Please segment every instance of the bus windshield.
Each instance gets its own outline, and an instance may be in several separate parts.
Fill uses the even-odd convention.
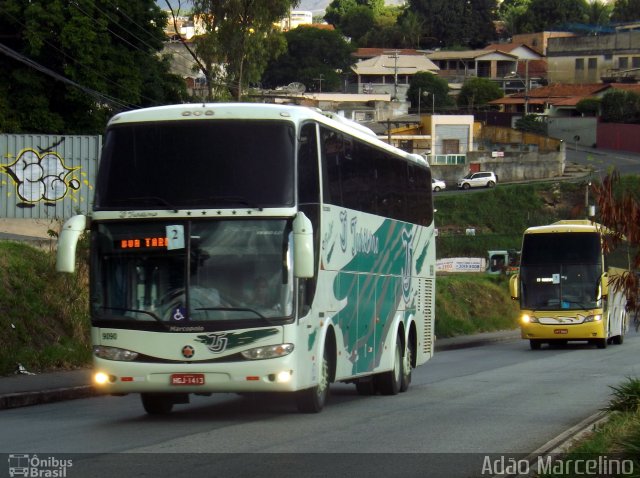
[[[600,241],[598,233],[550,233],[548,234],[528,234],[524,237],[520,272],[522,288],[521,307],[534,310],[589,309],[601,306],[598,292],[600,277],[602,273]]]
[[[295,135],[293,125],[285,121],[231,120],[219,121],[211,120],[179,121],[123,124],[111,127],[107,132],[102,154],[95,197],[95,210],[140,209],[173,209],[229,207],[286,207],[294,204],[294,147]]]
[[[145,323],[147,327],[154,322],[174,326],[197,323],[215,328],[227,327],[257,326],[290,320],[293,312],[293,278],[290,263],[290,223],[283,219],[263,220],[219,220],[130,223],[100,223],[92,233],[93,261],[92,265],[91,308],[94,325],[108,321]]]

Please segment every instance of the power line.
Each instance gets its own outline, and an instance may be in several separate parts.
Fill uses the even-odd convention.
[[[0,43],[0,52],[30,67],[64,83],[75,87],[98,100],[106,102],[114,106],[128,110],[138,108],[139,106],[130,104],[118,99],[102,93],[75,82],[38,63]]]
[[[45,39],[44,42],[49,46],[70,60],[74,63],[93,73],[94,75],[99,77],[109,83],[118,88],[123,88],[123,86],[111,79],[97,71],[95,67],[91,67],[84,64],[68,54],[59,48],[49,41]],[[6,12],[15,22],[22,25],[26,30],[27,26],[12,14],[8,12]],[[149,101],[157,105],[157,102],[153,99],[140,94],[140,97]]]

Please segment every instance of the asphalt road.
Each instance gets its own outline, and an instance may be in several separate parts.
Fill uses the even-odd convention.
[[[103,476],[351,476],[426,476],[431,477],[482,476],[482,464],[486,456],[524,456],[606,406],[612,386],[640,373],[640,335],[632,333],[622,345],[600,350],[582,343],[556,349],[529,350],[527,341],[516,340],[439,353],[429,362],[415,371],[410,391],[394,396],[359,397],[353,385],[337,384],[332,387],[331,402],[320,415],[299,414],[291,397],[224,394],[194,398],[190,405],[179,405],[167,417],[146,417],[137,396],[94,398],[0,411],[0,453],[22,453],[75,461],[66,477]]]

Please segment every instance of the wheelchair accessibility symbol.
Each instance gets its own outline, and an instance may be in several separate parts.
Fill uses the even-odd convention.
[[[180,307],[176,307],[173,311],[171,317],[172,320],[177,321],[181,321],[186,319],[186,311],[184,308]]]

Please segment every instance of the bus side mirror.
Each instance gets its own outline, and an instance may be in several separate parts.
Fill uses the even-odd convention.
[[[313,228],[311,222],[303,212],[298,212],[293,222],[293,252],[294,264],[293,268],[294,276],[298,278],[312,278],[314,275],[314,258],[313,235]]]
[[[512,300],[517,300],[519,297],[519,274],[515,274],[510,277],[509,282],[509,288]]]
[[[86,216],[82,215],[76,215],[67,220],[63,225],[58,240],[57,247],[56,270],[59,272],[64,272],[73,273],[75,270],[76,256],[76,249],[79,238],[85,229],[86,225]]]
[[[603,273],[600,278],[599,297],[597,298],[606,298],[608,295],[609,288],[608,279],[608,273]]]

